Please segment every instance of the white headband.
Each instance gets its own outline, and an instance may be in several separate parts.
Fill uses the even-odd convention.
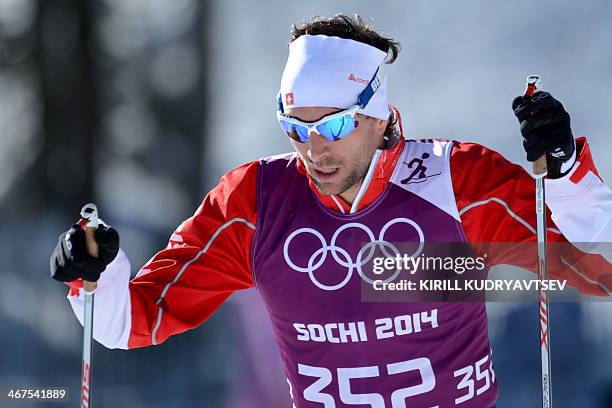
[[[289,56],[281,80],[281,99],[284,109],[299,107],[320,106],[346,109],[356,104],[360,93],[365,89],[384,60],[387,54],[379,49],[357,41],[322,35],[302,35],[289,45]],[[389,111],[385,78],[364,109],[359,109],[359,113],[384,120],[388,119]]]

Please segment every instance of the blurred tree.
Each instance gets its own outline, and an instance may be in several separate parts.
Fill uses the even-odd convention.
[[[93,174],[93,157],[96,144],[97,101],[95,67],[89,49],[92,28],[90,2],[75,0],[39,0],[35,27],[37,42],[34,57],[38,63],[43,109],[43,126],[42,151],[31,172],[30,183],[37,187],[30,190],[32,201],[40,205],[45,204],[60,211],[70,203],[83,203],[92,199],[94,179]]]

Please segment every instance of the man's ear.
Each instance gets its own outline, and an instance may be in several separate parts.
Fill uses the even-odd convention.
[[[376,132],[379,136],[380,135],[384,134],[385,131],[387,126],[387,121],[385,121],[380,119],[376,119]]]
[[[386,129],[387,125],[386,121],[375,118],[371,119],[374,120],[374,130],[377,140],[379,140],[379,144],[378,148],[380,149],[384,149],[387,143],[384,137],[384,133]]]

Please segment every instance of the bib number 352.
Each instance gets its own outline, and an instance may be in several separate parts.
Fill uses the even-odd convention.
[[[383,396],[377,393],[354,393],[351,388],[351,379],[377,378],[383,375],[391,376],[409,372],[418,372],[421,379],[420,384],[395,390],[391,395],[391,408],[407,408],[406,399],[432,391],[436,385],[436,380],[432,365],[428,358],[423,357],[415,359],[388,364],[382,368],[386,371],[382,374],[379,366],[356,367],[350,368],[338,368],[335,373],[327,368],[298,364],[298,373],[304,376],[316,378],[314,382],[303,391],[303,398],[307,401],[321,403],[323,408],[336,408],[336,399],[330,394],[322,391],[331,384],[334,373],[337,377],[340,402],[346,405],[368,405],[372,408],[386,408]],[[456,388],[458,394],[454,400],[455,406],[459,406],[490,389],[495,382],[495,374],[490,355],[486,355],[474,363],[453,372],[454,378],[458,381]]]
[[[410,397],[426,393],[435,388],[436,380],[430,360],[424,357],[385,365],[386,375],[391,376],[413,371],[418,371],[422,380],[421,384],[395,390],[391,395],[392,408],[406,408],[406,400]],[[339,398],[342,403],[348,405],[368,405],[373,408],[386,408],[383,396],[376,393],[358,394],[351,392],[351,379],[374,378],[381,376],[379,366],[368,366],[366,367],[338,368],[336,373],[339,390]],[[332,381],[332,373],[329,369],[322,367],[317,367],[299,364],[298,369],[299,374],[317,379],[303,391],[303,398],[308,401],[322,403],[324,408],[336,408],[336,402],[333,396],[322,392]]]

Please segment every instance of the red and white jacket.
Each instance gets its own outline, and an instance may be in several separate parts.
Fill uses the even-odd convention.
[[[101,276],[96,293],[94,338],[107,347],[128,349],[162,343],[170,336],[200,326],[233,292],[254,287],[251,265],[252,242],[258,222],[256,195],[258,162],[249,162],[225,174],[215,188],[209,192],[193,216],[181,223],[172,235],[166,248],[154,255],[130,281],[131,267],[122,250]],[[450,157],[451,174],[457,206],[468,240],[473,243],[494,242],[536,242],[534,180],[521,166],[511,163],[499,154],[476,143],[456,142]],[[583,269],[564,263],[562,259],[548,259],[554,277],[561,276],[583,293],[607,297],[612,287],[612,254],[605,254],[595,243],[612,241],[612,192],[600,179],[594,166],[586,139],[580,137],[577,141],[577,161],[570,173],[561,179],[546,181],[548,213],[548,242],[574,242],[589,243]],[[383,192],[405,144],[403,137],[393,148],[382,151],[373,177],[357,209],[364,209]],[[535,271],[535,261],[506,252],[488,258],[489,265],[508,264]],[[310,180],[311,187],[322,203],[334,211],[349,212],[351,207],[338,196],[321,195]],[[78,288],[80,282],[73,282],[68,297],[75,313],[82,323],[83,309],[83,294]],[[308,178],[303,166],[300,171]],[[473,247],[477,256],[479,248]]]

